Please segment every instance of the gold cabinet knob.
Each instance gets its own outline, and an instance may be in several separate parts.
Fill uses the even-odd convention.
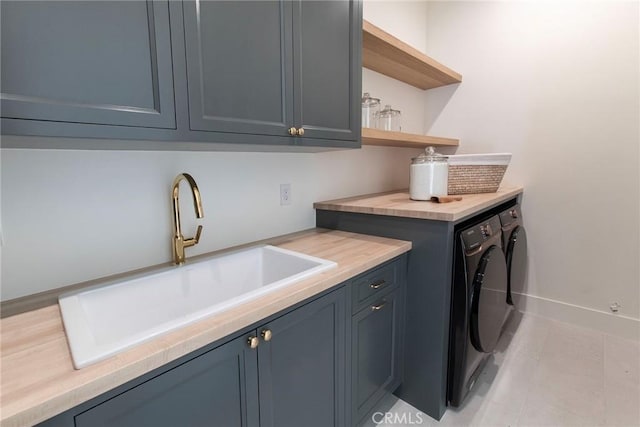
[[[268,329],[264,329],[263,331],[262,329],[261,335],[264,341],[268,342],[269,341],[272,339],[272,331]]]
[[[288,131],[291,136],[296,136],[298,134],[298,130],[294,127],[290,127]]]
[[[297,130],[297,135],[299,136],[303,136],[305,131],[303,130],[305,129],[301,128]]]
[[[254,336],[250,336],[247,341],[248,345],[251,349],[254,349],[258,347],[259,343],[259,342],[258,338]]]

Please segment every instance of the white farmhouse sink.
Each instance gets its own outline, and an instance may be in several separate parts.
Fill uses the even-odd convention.
[[[292,284],[303,279],[336,266],[334,262],[271,246],[260,246],[219,256],[203,261],[174,268],[170,270],[66,295],[59,297],[59,304],[75,367],[79,369],[106,358],[158,335],[164,333]]]

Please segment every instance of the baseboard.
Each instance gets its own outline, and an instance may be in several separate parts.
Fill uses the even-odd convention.
[[[550,299],[524,294],[514,295],[514,302],[520,311],[534,314],[583,327],[597,330],[609,334],[636,341],[640,341],[640,319],[605,312]]]

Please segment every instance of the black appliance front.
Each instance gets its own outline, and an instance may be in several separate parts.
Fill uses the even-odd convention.
[[[473,386],[485,363],[495,348],[511,308],[507,303],[507,269],[502,247],[501,223],[497,215],[488,219],[457,232],[455,238],[455,251],[450,328],[450,341],[447,397],[450,406],[459,406]]]
[[[514,306],[514,295],[520,295],[526,293],[525,287],[527,270],[527,238],[525,229],[523,225],[521,209],[519,203],[499,214],[502,229],[503,241],[503,248],[505,255],[507,266],[508,279],[507,302]]]

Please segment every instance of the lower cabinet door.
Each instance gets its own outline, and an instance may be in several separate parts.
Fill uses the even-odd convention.
[[[398,289],[380,298],[369,306],[361,310],[352,317],[352,421],[354,425],[359,424],[363,421],[362,417],[368,414],[386,393],[392,392],[399,384],[401,380],[400,369],[400,335],[401,329],[400,290]]]
[[[314,427],[343,426],[345,422],[345,374],[346,294],[343,287],[269,323],[258,329],[261,340],[258,349],[260,409],[260,427]]]
[[[212,350],[76,416],[74,424],[78,427],[132,427],[151,426],[158,427],[245,426],[252,427],[258,425],[257,376],[257,352],[248,347],[247,338],[243,336],[222,346]]]

